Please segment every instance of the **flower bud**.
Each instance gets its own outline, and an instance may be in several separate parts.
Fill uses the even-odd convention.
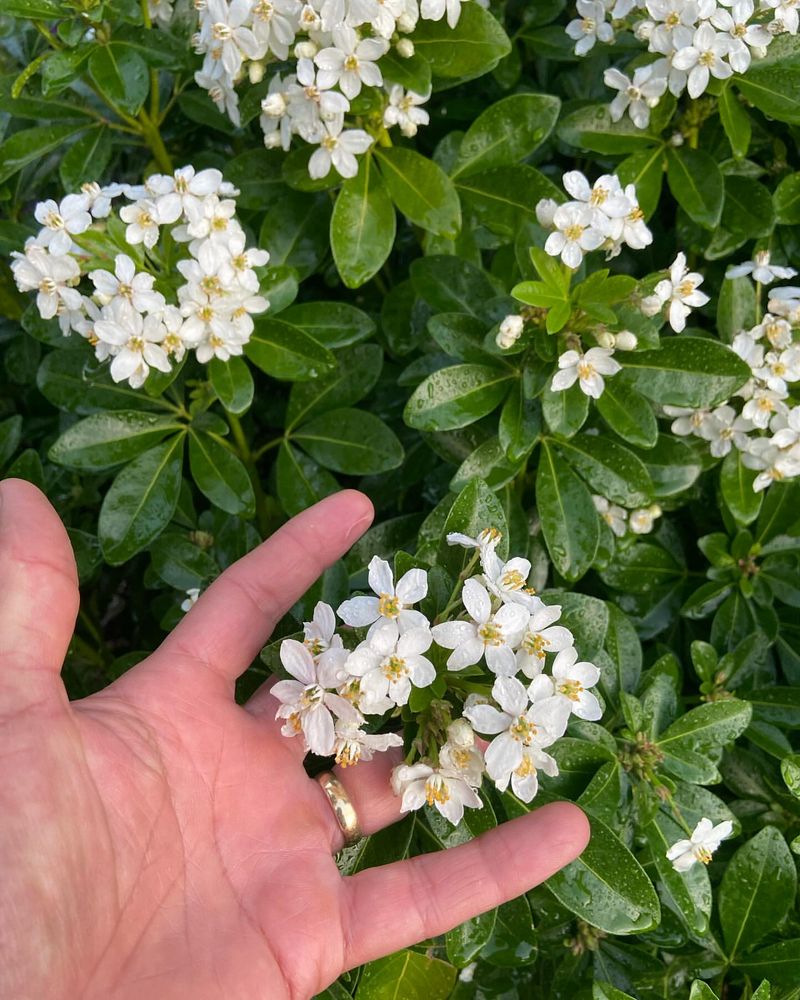
[[[447,728],[447,734],[448,742],[454,746],[461,748],[468,748],[474,746],[475,741],[473,729],[468,720],[464,718],[460,718],[453,721]]]
[[[615,335],[615,346],[617,350],[628,351],[635,350],[638,345],[638,339],[635,334],[630,331],[624,330]]]
[[[681,132],[677,131],[670,137],[669,142],[671,146],[676,147],[680,147],[685,143],[685,138]]]
[[[269,149],[278,148],[282,145],[281,136],[279,130],[265,135],[264,140],[265,147]]]
[[[767,48],[764,46],[755,46],[751,48],[751,52],[754,59],[758,60],[766,58],[767,53]]]
[[[537,219],[540,225],[545,228],[552,228],[554,215],[558,205],[553,199],[541,199],[537,204],[535,209]]]
[[[396,21],[396,27],[397,31],[403,34],[407,34],[413,31],[416,27],[417,19],[412,16],[408,13],[404,11]]]
[[[274,92],[265,97],[261,104],[262,112],[269,117],[278,118],[282,117],[286,112],[287,107],[284,95],[280,92]]]
[[[313,59],[318,51],[318,47],[312,40],[305,40],[298,43],[295,47],[294,52],[295,58],[300,59],[304,58]]]
[[[263,78],[265,74],[265,66],[264,62],[254,61],[249,63],[248,68],[248,76],[251,84],[258,84]]]
[[[634,27],[634,34],[638,41],[648,41],[650,38],[655,27],[655,22],[648,20],[644,20],[637,23]]]
[[[647,318],[656,316],[662,308],[663,303],[660,297],[656,295],[651,295],[642,299],[640,303],[640,310]]]
[[[505,317],[501,323],[496,338],[496,344],[502,349],[509,349],[519,339],[522,334],[524,327],[524,322],[521,316],[512,314]]]
[[[398,54],[402,58],[411,58],[415,53],[415,47],[413,41],[408,38],[401,38],[396,44],[395,48]]]
[[[612,349],[616,346],[616,342],[615,337],[612,333],[605,329],[599,329],[595,334],[595,338],[597,345],[603,348]]]

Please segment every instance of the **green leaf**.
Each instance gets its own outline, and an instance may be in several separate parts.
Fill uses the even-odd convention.
[[[690,933],[702,935],[707,931],[712,902],[712,892],[706,867],[697,864],[686,873],[678,873],[666,856],[669,847],[685,836],[685,832],[673,819],[660,812],[643,828],[659,880],[668,899],[685,924]]]
[[[375,324],[371,317],[356,307],[344,302],[313,301],[294,305],[283,312],[282,317],[285,321],[302,330],[319,343],[331,350],[352,345],[373,336],[375,329]]]
[[[458,194],[452,181],[436,163],[413,150],[402,147],[390,147],[376,150],[376,156],[381,167],[381,175],[392,199],[399,210],[414,224],[428,231],[452,239],[457,236],[461,228],[461,208]]]
[[[149,73],[147,65],[140,55],[129,47],[113,43],[99,45],[91,51],[88,62],[89,74],[100,92],[112,107],[121,109],[131,115],[137,115],[147,97],[149,90]]]
[[[454,501],[443,526],[441,550],[443,561],[456,572],[460,572],[465,559],[471,555],[459,546],[449,546],[445,541],[447,534],[458,532],[474,538],[482,531],[488,528],[495,528],[501,533],[502,538],[498,545],[497,551],[502,559],[508,555],[508,526],[505,511],[498,497],[483,480],[476,478],[464,487]]]
[[[365,966],[359,982],[358,993],[359,1000],[448,1000],[456,980],[456,970],[452,965],[410,950],[405,950],[370,963]]]
[[[150,399],[137,390],[131,389],[126,383],[115,383],[110,377],[107,366],[98,366],[92,354],[85,346],[54,351],[44,356],[37,373],[37,386],[42,395],[53,405],[73,413],[84,414],[99,410],[114,410],[122,407],[155,408],[164,408],[160,401]]]
[[[429,93],[431,89],[432,73],[430,63],[422,56],[416,53],[409,58],[404,58],[397,53],[396,49],[390,48],[380,60],[378,64],[385,80],[402,85],[406,90],[410,90],[417,94],[422,95]]]
[[[631,183],[635,185],[637,199],[646,219],[652,216],[658,206],[663,182],[664,170],[664,149],[660,146],[655,146],[632,154],[617,166],[615,172],[623,187]]]
[[[78,191],[84,182],[98,181],[102,178],[110,160],[112,149],[110,130],[103,127],[95,127],[86,132],[67,150],[60,163],[59,172],[63,187],[68,191]]]
[[[561,904],[581,919],[610,934],[628,934],[644,932],[657,926],[660,919],[659,901],[651,882],[633,855],[606,825],[596,818],[591,817],[592,837],[582,855],[544,883]]]
[[[674,495],[682,492],[694,483],[702,471],[701,464],[692,448],[680,439],[663,434],[658,436],[656,443],[651,449],[638,451],[638,455],[648,469],[656,497],[665,497]]]
[[[597,409],[612,431],[629,443],[644,449],[654,447],[658,437],[658,425],[651,403],[637,390],[618,379],[606,380],[604,391],[596,402]]]
[[[458,968],[463,968],[473,961],[488,942],[495,928],[498,909],[494,908],[465,921],[447,933],[445,940],[448,960]]]
[[[563,192],[538,170],[526,164],[520,164],[513,166],[498,166],[456,178],[456,187],[463,201],[473,212],[477,220],[493,232],[503,235],[513,236],[517,232],[520,222],[526,219],[535,221],[535,206],[542,198],[551,198],[559,203],[564,200]]]
[[[746,730],[751,720],[752,710],[749,702],[736,699],[729,699],[700,705],[681,717],[659,736],[657,743],[662,752],[685,749],[700,753],[719,748],[731,743]]]
[[[534,927],[529,903],[525,897],[521,896],[502,905],[496,911],[496,919],[492,935],[480,953],[480,960],[501,968],[514,968],[533,963],[537,956],[537,937]]]
[[[800,753],[792,753],[781,760],[781,772],[788,789],[795,797],[800,798]]]
[[[635,1000],[630,995],[616,988],[609,983],[595,981],[592,984],[592,1000]]]
[[[209,554],[184,536],[176,533],[165,533],[154,542],[150,550],[154,570],[166,584],[184,592],[191,588],[203,588],[217,575],[218,570],[215,562]]]
[[[750,369],[735,353],[725,346],[709,339],[686,336],[665,339],[658,350],[630,352],[624,358],[624,372],[633,385],[646,396],[663,405],[694,407],[712,407],[728,400],[750,377]]]
[[[287,442],[283,442],[280,446],[276,463],[277,495],[283,509],[290,516],[294,516],[325,497],[339,490],[339,485],[335,478],[326,470],[320,467],[315,461]]]
[[[84,471],[101,471],[130,460],[150,448],[172,431],[181,429],[182,425],[173,418],[139,411],[98,412],[73,425],[56,440],[49,450],[49,458],[56,463]]]
[[[800,727],[800,687],[775,686],[770,688],[758,689],[747,693],[747,698],[753,708],[754,717],[762,721],[785,727],[794,728]]]
[[[694,222],[708,229],[713,229],[719,224],[723,205],[723,177],[715,160],[710,154],[702,150],[685,146],[677,148],[669,147],[667,151],[667,179],[671,192],[678,203]]]
[[[729,141],[733,155],[737,159],[743,159],[747,154],[750,144],[752,129],[752,122],[737,95],[731,87],[726,85],[722,90],[718,99],[720,118],[726,135]]]
[[[98,533],[105,560],[112,565],[120,565],[145,548],[164,530],[175,512],[180,490],[184,434],[178,434],[140,455],[119,472],[105,495],[99,514]]]
[[[283,320],[266,315],[256,317],[253,334],[245,347],[245,354],[259,369],[276,378],[294,381],[307,381],[335,368],[337,360],[330,351],[302,330]]]
[[[584,424],[588,416],[589,406],[589,397],[583,392],[577,383],[565,390],[553,391],[547,385],[541,395],[542,410],[543,416],[548,428],[552,433],[564,438],[569,438],[576,434]]]
[[[753,491],[753,484],[758,471],[749,469],[743,464],[740,451],[734,448],[724,459],[721,469],[720,483],[722,495],[726,505],[738,524],[745,525],[752,523],[758,516],[763,500],[763,493]]]
[[[717,995],[706,983],[701,980],[694,980],[691,987],[689,1000],[719,1000]]]
[[[559,572],[568,580],[576,580],[586,573],[594,559],[599,541],[599,523],[597,513],[588,490],[571,469],[558,459],[547,441],[543,441],[536,481],[536,500],[545,541],[552,560]]]
[[[794,860],[783,836],[776,828],[767,826],[761,830],[738,850],[725,869],[718,896],[719,917],[727,955],[733,960],[741,950],[749,950],[778,925],[792,907],[797,889],[797,873]]]
[[[437,21],[420,19],[414,33],[415,51],[429,62],[435,75],[447,78],[472,78],[489,71],[511,50],[511,44],[506,34],[498,22],[492,15],[477,4],[465,4],[461,10],[461,15],[455,29],[451,29],[444,18]]]
[[[770,983],[795,988],[800,980],[800,937],[789,940],[784,940],[765,947],[755,952],[749,953],[736,961],[734,966],[746,975],[754,979],[764,976],[769,978]],[[753,996],[753,1000],[769,1000],[769,993],[762,994],[763,985]],[[786,1000],[794,994],[789,993]]]
[[[800,173],[793,173],[783,178],[773,193],[773,201],[777,223],[787,225],[797,225],[800,221]]]
[[[722,217],[722,227],[735,236],[749,239],[770,235],[774,226],[775,218],[772,197],[768,188],[752,178],[734,175],[726,175],[724,179],[725,196]]]
[[[780,61],[766,59],[754,61],[745,76],[736,76],[736,85],[744,97],[763,113],[780,121],[800,125],[800,68],[796,65],[782,65]]]
[[[230,514],[252,517],[255,512],[255,499],[252,484],[246,469],[240,460],[228,447],[207,433],[191,429],[189,441],[189,458],[191,474],[198,488],[214,505]]]
[[[767,490],[761,513],[756,524],[755,541],[763,545],[779,535],[795,532],[794,527],[800,520],[798,513],[798,503],[800,503],[800,485],[796,481],[787,483],[775,483]]]
[[[498,428],[499,441],[504,452],[510,462],[515,463],[523,460],[536,444],[541,430],[541,406],[535,401],[527,400],[522,390],[522,384],[520,379],[512,389],[501,411]]]
[[[249,409],[253,400],[254,390],[253,379],[249,368],[242,358],[237,356],[233,356],[227,361],[222,361],[216,358],[212,359],[208,366],[208,372],[211,385],[220,401],[227,411],[236,415],[241,415]]]
[[[40,126],[21,130],[16,132],[0,144],[0,183],[5,181],[18,171],[28,164],[41,159],[54,150],[59,148],[70,138],[87,128],[86,120],[78,123]]]
[[[528,157],[545,141],[556,123],[560,108],[560,99],[544,94],[523,94],[510,95],[486,108],[469,127],[460,145],[457,160],[452,173],[453,177],[465,176],[493,167],[513,164]]]
[[[393,247],[396,233],[396,215],[389,192],[383,179],[368,155],[362,159],[357,176],[344,182],[338,195],[331,218],[330,231],[330,243],[336,265],[344,284],[349,288],[359,288],[380,270]]]
[[[497,290],[481,268],[463,259],[448,255],[435,255],[415,259],[409,268],[414,289],[436,312],[462,312],[479,316],[488,299],[497,295]]]
[[[559,450],[594,492],[616,503],[635,508],[649,503],[652,496],[652,485],[646,467],[631,451],[609,439],[596,435],[583,434],[557,444]]]
[[[65,12],[61,0],[3,0],[2,8],[3,14],[14,17],[35,20],[55,20],[63,17]]]
[[[22,427],[22,415],[15,415],[0,422],[0,469],[12,458],[18,447],[21,439]]]
[[[327,221],[330,214],[330,203],[325,194],[307,194],[288,190],[282,185],[272,185],[269,190],[269,209],[260,228],[258,245],[269,252],[271,267],[282,266],[295,268],[299,279],[307,278],[317,269],[327,253],[328,245]],[[266,190],[267,178],[262,184],[262,194],[261,207],[267,199]],[[272,187],[276,190],[273,196]]]
[[[372,414],[361,410],[343,408],[330,411],[310,421],[294,432],[293,437],[319,464],[334,471],[354,475],[372,475],[388,471],[399,466],[403,460],[403,448],[393,431],[381,420]]]
[[[756,323],[756,296],[753,282],[747,277],[723,280],[717,302],[717,332],[729,344],[738,332],[751,329]]]
[[[456,429],[472,423],[491,412],[501,403],[508,391],[513,374],[510,370],[474,364],[462,364],[434,371],[417,387],[406,404],[403,417],[408,425],[420,430],[435,431]]]
[[[339,365],[336,370],[308,383],[297,383],[292,387],[285,418],[287,433],[313,415],[337,408],[352,406],[369,393],[379,378],[383,364],[383,351],[377,344],[361,344],[338,353]]]
[[[656,588],[674,583],[683,576],[683,569],[676,561],[673,555],[660,546],[649,542],[639,542],[617,553],[613,561],[601,571],[601,577],[607,585],[621,592],[648,593]]]
[[[565,116],[558,127],[558,134],[562,141],[575,148],[615,155],[638,152],[657,144],[661,145],[660,139],[644,130],[639,130],[628,117],[613,123],[607,105],[592,105],[584,107]]]

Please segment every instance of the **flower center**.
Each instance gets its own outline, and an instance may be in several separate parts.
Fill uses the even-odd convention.
[[[588,34],[594,32],[596,25],[596,23],[594,19],[588,17],[584,17],[581,22],[581,27],[584,33]]]
[[[569,241],[578,241],[584,232],[585,227],[579,224],[575,223],[566,227],[564,234]]]
[[[54,229],[60,229],[64,228],[64,219],[57,211],[50,211],[45,218],[44,223],[47,228]]]
[[[502,627],[494,622],[489,622],[482,625],[478,628],[478,635],[486,646],[501,646],[504,642]]]
[[[634,223],[640,221],[644,219],[644,214],[640,207],[638,206],[632,210],[627,217],[629,221],[634,222]]]
[[[355,55],[351,54],[345,57],[343,65],[346,72],[356,72],[359,67],[359,60]]]
[[[595,370],[592,364],[582,360],[577,366],[578,375],[580,380],[587,380],[591,378],[595,375]]]
[[[464,748],[452,750],[451,757],[457,768],[463,770],[467,768],[470,762],[471,756],[471,750]]]
[[[712,853],[703,847],[695,847],[693,852],[696,859],[706,865],[710,863],[712,859]]]
[[[379,605],[378,609],[381,616],[394,619],[398,617],[402,609],[402,605],[398,597],[392,594],[381,593],[379,596]]]
[[[198,311],[198,317],[204,322],[209,323],[215,316],[214,309],[209,305],[204,305]]]
[[[144,349],[145,343],[143,337],[135,336],[130,338],[127,343],[126,348],[131,351],[137,353],[142,353]]]
[[[324,696],[324,690],[318,685],[314,684],[306,687],[300,697],[300,703],[301,709],[310,709],[321,703]]]
[[[212,27],[212,35],[214,39],[221,41],[225,41],[230,39],[232,35],[232,30],[229,25],[223,22],[215,22]]]
[[[545,651],[550,642],[539,633],[532,633],[528,632],[525,636],[522,643],[523,647],[530,655],[534,655],[541,659],[545,659]]]
[[[162,343],[166,351],[173,354],[178,353],[182,346],[182,342],[179,336],[175,333],[169,333]]]
[[[589,203],[593,206],[599,206],[603,204],[607,201],[610,192],[606,188],[600,187],[595,187],[590,194]]]
[[[736,23],[731,33],[733,37],[740,38],[744,37],[747,31],[747,26],[743,23]]]
[[[770,412],[774,409],[774,402],[770,397],[763,396],[758,399],[757,406],[759,410]]]
[[[641,99],[641,91],[637,86],[631,85],[627,87],[626,93],[628,97],[633,101],[637,101]]]
[[[582,684],[576,680],[568,680],[561,683],[558,688],[559,692],[575,703],[580,700],[580,696],[584,690]]]
[[[121,296],[129,299],[132,298],[133,290],[132,286],[121,282],[118,282],[118,294]]]
[[[524,589],[526,585],[526,581],[522,574],[519,570],[506,570],[501,579],[502,586],[506,589],[516,591]]]
[[[200,282],[200,288],[209,296],[221,294],[222,290],[221,284],[219,278],[215,276],[208,275],[203,277]]]
[[[321,146],[328,151],[331,152],[337,148],[338,142],[338,138],[334,136],[328,135],[322,139]]]
[[[449,800],[450,794],[444,781],[440,776],[434,775],[427,780],[425,788],[427,804],[431,806],[437,803],[442,804]]]
[[[537,732],[537,727],[524,716],[519,716],[508,730],[512,738],[528,746]]]
[[[392,655],[385,660],[382,665],[383,674],[390,682],[395,683],[399,681],[404,677],[408,675],[409,672],[404,659],[396,655]]]
[[[346,740],[338,750],[335,757],[336,763],[344,767],[352,766],[358,763],[361,757],[361,745],[356,741]]]
[[[699,65],[706,67],[711,67],[714,63],[716,58],[714,52],[710,50],[706,50],[700,54],[698,61]]]
[[[215,349],[220,348],[225,346],[225,341],[221,337],[216,334],[212,333],[209,338],[209,342],[211,346]]]
[[[41,279],[39,283],[39,291],[46,294],[53,294],[57,288],[57,283],[49,276]]]
[[[536,769],[530,756],[525,755],[520,765],[515,769],[514,773],[521,778],[525,778],[535,774],[536,773]]]
[[[274,13],[274,8],[272,3],[267,0],[259,0],[253,9],[253,14],[260,19],[266,21],[270,20]]]
[[[678,286],[677,291],[681,297],[687,297],[693,293],[695,288],[694,282],[688,279],[684,279]]]
[[[311,639],[306,639],[303,644],[308,648],[311,653],[315,657],[319,655],[326,649],[326,645],[321,638],[317,637]]]
[[[680,15],[675,11],[671,11],[666,17],[664,22],[666,27],[671,28],[677,27],[680,23]]]

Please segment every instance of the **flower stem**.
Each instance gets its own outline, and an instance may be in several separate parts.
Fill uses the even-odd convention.
[[[270,516],[267,503],[267,497],[263,490],[256,465],[255,457],[251,450],[240,421],[234,414],[227,413],[229,425],[240,456],[249,474],[255,495],[257,524],[262,537],[266,537],[270,532]]]

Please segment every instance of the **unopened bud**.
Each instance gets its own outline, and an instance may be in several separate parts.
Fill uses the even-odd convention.
[[[295,58],[300,59],[304,58],[313,59],[316,55],[318,51],[318,47],[312,40],[305,40],[298,43],[295,47],[294,52]]]
[[[415,47],[413,41],[409,38],[401,38],[396,44],[395,48],[400,57],[405,59],[410,58],[415,54]]]
[[[474,731],[468,720],[464,718],[460,718],[455,720],[448,726],[447,731],[448,742],[454,746],[461,748],[469,748],[473,746],[475,742]]]
[[[634,34],[638,41],[648,41],[650,38],[655,27],[655,22],[648,20],[644,20],[637,23],[634,27]]]
[[[267,149],[280,148],[282,144],[281,136],[279,130],[265,135],[264,136],[264,144]]]
[[[265,74],[265,63],[257,61],[253,61],[248,64],[248,76],[251,84],[258,84],[263,78]]]
[[[413,31],[416,27],[417,19],[408,13],[404,11],[396,21],[396,27],[397,31],[403,34],[407,34]]]
[[[552,199],[541,199],[537,204],[535,209],[537,219],[540,225],[545,228],[552,228],[553,224],[554,214],[559,205]]]
[[[524,327],[524,322],[521,316],[512,314],[505,317],[501,323],[496,338],[496,345],[502,349],[509,349],[521,337]]]
[[[261,104],[262,112],[269,117],[278,118],[282,117],[286,112],[287,107],[284,95],[280,92],[274,92],[265,97]]]
[[[671,146],[676,147],[680,147],[684,144],[685,140],[684,136],[681,132],[677,131],[670,137],[669,142]]]
[[[609,330],[601,329],[595,333],[595,339],[599,347],[609,349],[613,349],[616,344],[615,337]]]
[[[636,349],[638,345],[638,339],[635,334],[630,331],[624,330],[615,335],[615,342],[614,346],[618,349],[624,351],[631,351]]]
[[[663,301],[658,295],[651,295],[642,299],[640,303],[640,311],[648,318],[656,316],[663,307]]]

